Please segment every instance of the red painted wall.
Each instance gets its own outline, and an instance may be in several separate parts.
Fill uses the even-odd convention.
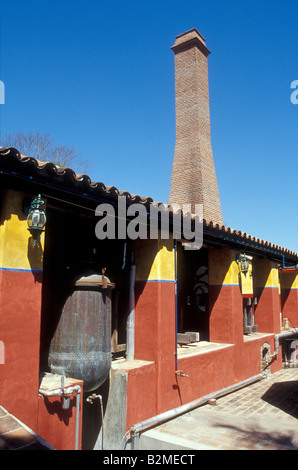
[[[169,374],[163,377],[162,381],[158,382],[158,364],[151,364],[128,372],[127,403],[127,429],[139,422],[160,413],[190,402],[259,374],[261,370],[261,345],[266,342],[270,344],[272,353],[274,349],[274,334],[266,336],[256,337],[247,341],[238,342],[238,345],[229,345],[216,349],[187,356],[178,357],[178,369],[183,371],[187,374],[186,378],[175,374],[169,368]],[[281,355],[271,363],[271,371],[275,372],[281,369]],[[164,395],[167,400],[162,400],[160,395]]]
[[[75,392],[70,400],[70,408],[67,410],[62,409],[61,397],[46,397],[39,395],[38,398],[38,416],[37,433],[57,450],[75,450],[76,416],[77,396]],[[82,443],[81,437],[82,433],[82,405],[83,393],[80,397],[81,403],[80,409],[79,438],[79,450],[81,449]],[[82,382],[78,381],[78,384],[82,386]]]
[[[156,363],[150,363],[152,364],[147,364],[141,367],[135,368],[127,371],[127,420],[126,425],[128,429],[134,424],[157,414],[157,379]]]
[[[209,306],[210,310],[209,335],[210,342],[215,342],[233,344],[243,337],[243,315],[242,298],[240,288],[238,285],[227,285],[219,286],[209,285]]]
[[[136,283],[135,294],[135,354],[136,359],[153,361],[157,360],[159,363],[166,355],[167,359],[172,356],[172,361],[174,361],[175,344],[175,286],[173,282],[154,281],[148,282],[140,281]]]
[[[175,374],[175,291],[173,283],[161,282],[138,282],[136,288],[136,358],[155,362],[149,368],[136,372],[128,371],[127,406],[127,428],[142,420],[189,402],[247,379],[261,373],[261,347],[265,342],[270,344],[272,354],[275,348],[274,341],[274,333],[278,332],[280,303],[278,289],[273,288],[263,289],[260,294],[259,315],[262,311],[263,316],[260,320],[261,330],[269,334],[262,336],[243,337],[243,307],[241,291],[239,285],[209,286],[210,318],[210,342],[223,343],[221,348],[178,357],[176,369],[185,371],[187,378]],[[271,363],[271,372],[281,369],[281,355]]]
[[[0,325],[1,339],[5,346],[5,364],[0,364],[0,403],[7,411],[15,416],[54,447],[62,450],[74,449],[75,443],[75,425],[76,421],[75,398],[72,398],[70,410],[62,410],[59,397],[48,399],[38,395],[39,385],[39,373],[40,329],[42,274],[23,271],[0,270]]]
[[[294,327],[298,328],[298,289],[287,289],[285,288],[281,290],[281,298],[283,318],[287,318],[289,319],[290,327]]]
[[[0,326],[1,338],[5,346],[5,364],[0,366],[0,404],[33,430],[37,430],[37,419],[39,376],[40,317],[41,307],[41,274],[34,275],[33,272],[0,270]]]
[[[154,405],[155,409],[155,413],[159,413],[168,408],[169,403],[176,403],[177,397],[175,367],[175,345],[176,341],[175,324],[175,286],[174,282],[159,281],[145,282],[141,281],[136,283],[135,332],[135,359],[155,361],[155,376],[152,375],[150,379],[155,385],[155,393],[156,397]],[[152,401],[149,399],[148,406],[152,407]],[[151,411],[147,413],[145,408],[144,413],[150,415]]]
[[[266,287],[264,288],[257,288],[256,291],[258,302],[255,311],[255,324],[258,325],[258,332],[273,333],[280,333],[280,315],[281,309],[280,296],[278,288],[270,287]]]

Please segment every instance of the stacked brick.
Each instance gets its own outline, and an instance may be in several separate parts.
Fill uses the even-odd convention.
[[[176,141],[169,201],[170,204],[177,203],[182,207],[183,204],[191,204],[193,213],[195,209],[195,204],[203,204],[203,213],[206,220],[223,225],[222,214],[217,181],[211,144],[209,102],[208,65],[207,57],[210,53],[206,46],[204,39],[195,28],[176,37],[176,41],[172,48],[175,54],[175,94],[176,116]]]

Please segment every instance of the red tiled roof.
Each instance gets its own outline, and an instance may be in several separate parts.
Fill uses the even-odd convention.
[[[117,199],[118,196],[126,196],[131,203],[151,204],[154,200],[150,197],[140,197],[142,196],[132,194],[126,191],[120,191],[114,186],[107,186],[100,182],[93,182],[87,174],[77,174],[70,168],[58,166],[51,162],[41,162],[32,157],[21,155],[15,148],[0,148],[0,170],[4,165],[4,168],[16,171],[18,170],[25,175],[32,174],[42,180],[51,180],[70,187],[77,188],[92,195],[96,195],[111,199]]]
[[[149,197],[144,197],[130,193],[126,191],[121,191],[114,186],[106,186],[101,182],[93,182],[87,174],[77,174],[70,168],[64,167],[60,167],[51,162],[41,162],[32,157],[21,155],[17,149],[13,148],[0,148],[0,170],[9,170],[13,172],[17,172],[22,175],[38,178],[39,182],[51,182],[71,189],[72,188],[86,193],[87,195],[101,197],[108,200],[116,201],[119,196],[126,196],[128,203],[137,203],[145,205],[149,209],[150,204],[160,204]],[[292,259],[298,260],[298,253],[269,242],[250,235],[244,232],[222,225],[215,224],[211,221],[204,220],[204,234],[208,233],[216,237],[232,241],[240,244],[249,245],[269,253],[271,251],[278,252],[279,254]]]

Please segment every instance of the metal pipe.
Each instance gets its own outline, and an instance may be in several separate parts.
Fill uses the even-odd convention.
[[[127,348],[126,353],[126,360],[134,360],[135,352],[135,345],[134,347],[135,339],[135,282],[135,278],[136,266],[132,265],[130,268],[129,291],[129,314],[127,320],[126,328],[127,332],[126,344]]]
[[[123,251],[123,259],[122,270],[124,270],[126,263],[126,256],[127,244],[125,241]]]
[[[132,426],[130,430],[131,442],[132,450],[138,450],[139,446],[139,434],[144,431],[183,414],[204,404],[210,399],[217,398],[226,394],[233,392],[250,384],[260,380],[266,377],[266,374],[262,373],[250,378],[211,394],[205,396],[199,399],[160,414],[138,423]]]
[[[101,412],[102,426],[102,450],[104,450],[104,420],[103,403],[103,399],[101,395],[99,395],[100,405]]]
[[[289,331],[284,331],[280,333],[275,335],[275,349],[274,353],[269,356],[271,358],[275,357],[279,352],[280,346],[280,338],[284,338],[295,335],[295,334],[297,335],[298,334],[298,330],[296,328],[293,332],[293,330]]]
[[[102,395],[97,394],[91,394],[93,395],[88,396],[86,400],[88,402],[92,404],[93,404],[94,400],[98,398],[100,400],[101,418],[101,424],[102,442],[102,450],[104,450],[104,418],[103,403],[103,399]]]
[[[178,358],[177,343],[178,323],[178,301],[177,280],[177,242],[175,239],[174,244],[174,254],[175,258],[174,262],[175,270],[175,373],[177,373],[178,365]]]
[[[65,388],[64,385],[65,381],[65,377],[63,375],[61,378],[61,388],[63,392],[62,394],[63,398],[63,402],[62,407],[64,409],[69,409],[70,405],[70,395],[65,392]]]
[[[78,450],[79,437],[80,411],[80,400],[82,388],[78,385],[76,385],[72,387],[60,388],[52,390],[47,390],[39,389],[39,393],[44,396],[48,397],[59,396],[63,396],[66,394],[68,396],[72,396],[75,391],[77,395],[76,398],[76,417],[75,440],[75,450]]]
[[[80,415],[80,405],[81,391],[81,387],[78,386],[77,391],[76,389],[77,394],[76,407],[76,421],[75,440],[75,450],[78,450],[79,436],[79,425],[80,419],[79,421]]]
[[[294,265],[295,266],[290,266],[286,267],[285,264],[285,257],[283,254],[282,259],[282,269],[285,270],[290,269],[288,270],[298,269],[298,264]]]

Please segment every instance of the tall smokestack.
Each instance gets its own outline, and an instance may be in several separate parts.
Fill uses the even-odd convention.
[[[182,204],[191,204],[194,213],[194,204],[203,204],[203,213],[206,220],[214,223],[223,224],[221,207],[211,145],[210,124],[208,73],[208,63],[207,58],[210,53],[205,44],[205,40],[195,28],[176,37],[175,43],[171,48],[175,54],[175,94],[176,116],[176,141],[169,201],[169,204],[178,203],[182,208]]]

